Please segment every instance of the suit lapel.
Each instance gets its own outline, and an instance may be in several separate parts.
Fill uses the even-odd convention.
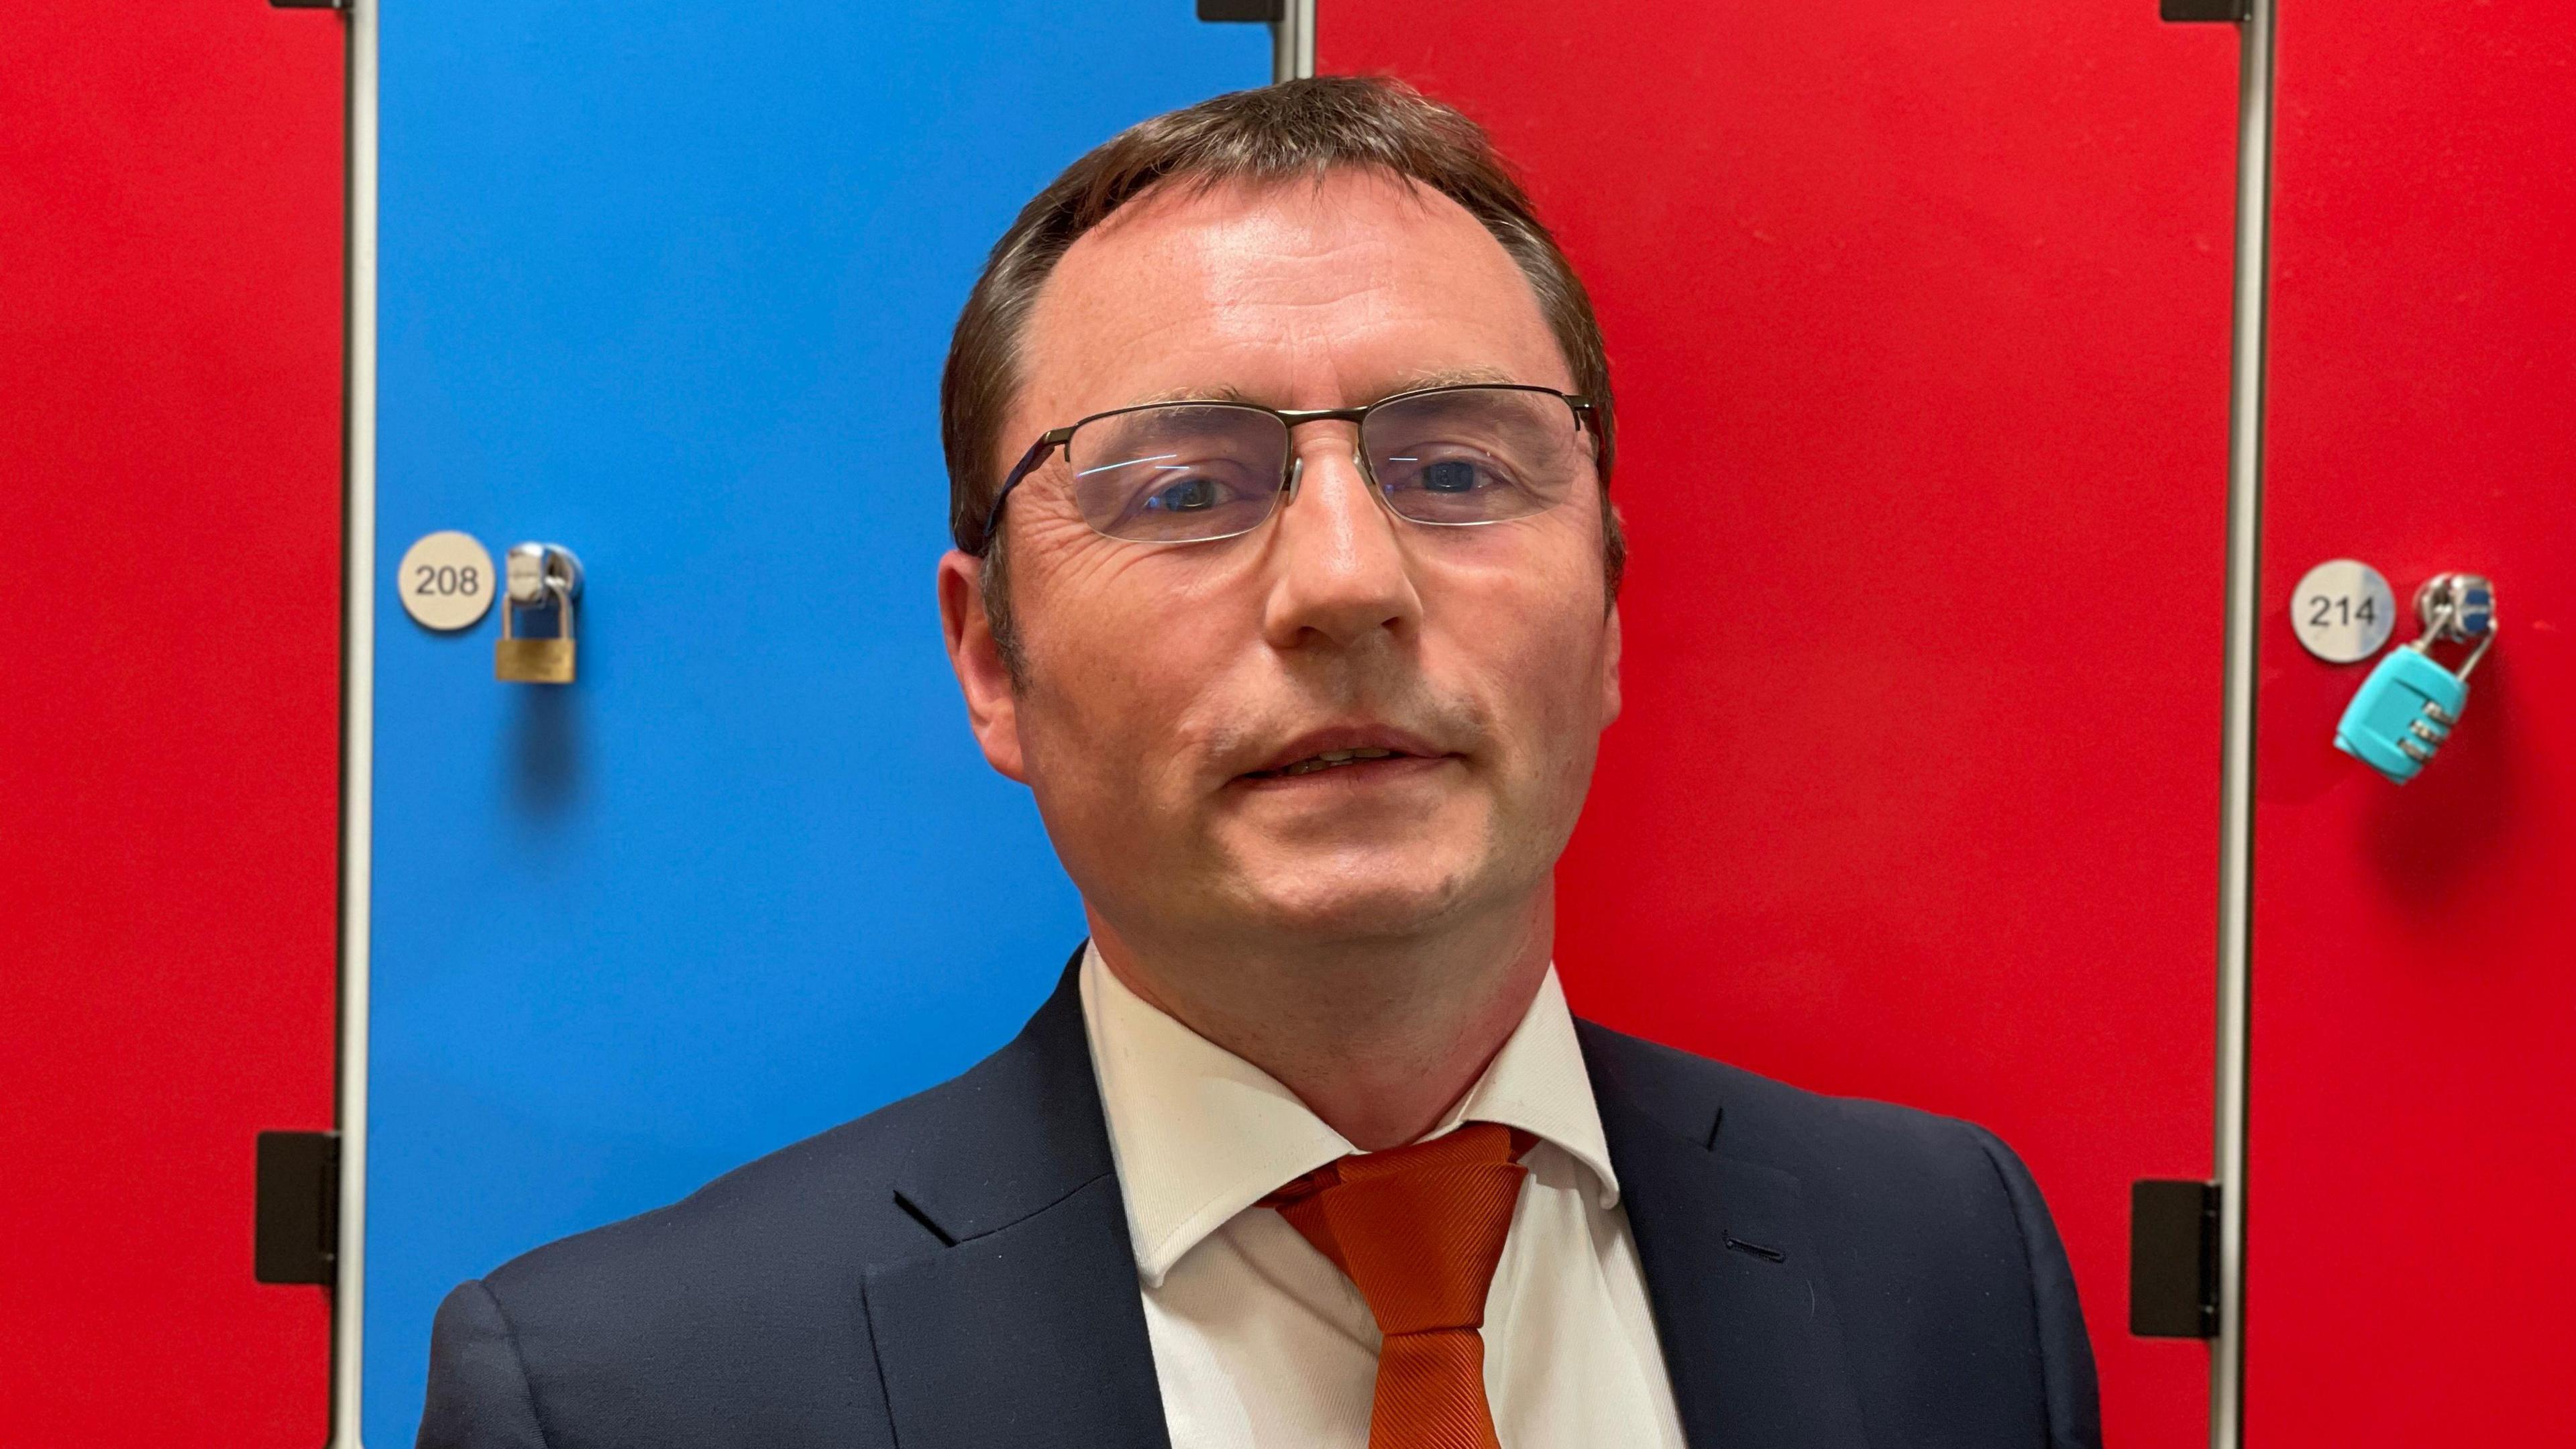
[[[946,1089],[957,1099],[916,1144],[897,1185],[897,1197],[945,1246],[868,1272],[863,1299],[897,1442],[904,1449],[1170,1449],[1125,1218],[1080,1010],[1076,954],[1057,990],[1015,1041]],[[1686,1435],[1693,1449],[1860,1449],[1866,1442],[1817,1243],[1806,1234],[1794,1176],[1716,1150],[1721,1105],[1700,1074],[1672,1070],[1658,1049],[1581,1022],[1580,1037]]]
[[[952,1085],[958,1102],[916,1145],[897,1183],[897,1199],[945,1245],[868,1273],[863,1298],[897,1441],[905,1449],[1169,1449],[1126,1222],[1075,986],[1079,951],[1052,997],[1011,1044]]]
[[[1687,1440],[1694,1449],[1860,1449],[1866,1441],[1818,1245],[1803,1232],[1797,1178],[1778,1170],[1729,1158],[1716,1149],[1721,1105],[1705,1087],[1652,1058],[1660,1051],[1586,1022],[1578,1028]]]

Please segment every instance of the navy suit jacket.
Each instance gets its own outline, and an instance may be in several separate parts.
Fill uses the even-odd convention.
[[[421,1449],[1011,1449],[1169,1446],[1133,1257],[1071,968],[1020,1036],[961,1077],[740,1168],[677,1204],[540,1248],[451,1293],[437,1314]],[[2015,1155],[1982,1128],[1906,1109],[1815,1094],[1580,1022],[1579,1036],[1641,1262],[1681,1421],[1693,1449],[2091,1448],[2099,1444],[2095,1372],[2068,1265],[2039,1193]]]

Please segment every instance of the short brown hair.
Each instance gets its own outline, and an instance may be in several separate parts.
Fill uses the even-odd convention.
[[[1000,434],[1022,380],[1020,346],[1036,297],[1069,246],[1121,207],[1163,183],[1184,180],[1205,186],[1286,181],[1344,167],[1375,168],[1437,191],[1461,205],[1493,235],[1526,277],[1568,364],[1576,392],[1593,400],[1598,427],[1598,473],[1604,493],[1605,581],[1614,598],[1624,562],[1624,539],[1606,499],[1616,430],[1604,344],[1586,290],[1481,127],[1459,112],[1389,78],[1316,77],[1227,94],[1140,122],[1079,158],[1025,206],[995,246],[961,313],[945,367],[941,394],[943,443],[951,485],[951,530],[958,549],[985,554],[1000,542],[985,537],[987,518],[1008,463]],[[1006,656],[1016,662],[997,552],[986,571],[986,608]]]

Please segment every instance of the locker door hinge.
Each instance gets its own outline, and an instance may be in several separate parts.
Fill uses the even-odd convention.
[[[2217,1336],[2219,1312],[2219,1189],[2216,1183],[2190,1180],[2139,1180],[2132,1184],[2130,1331],[2136,1336],[2209,1339]]]
[[[2250,0],[2160,0],[2160,18],[2167,22],[2221,22],[2240,23],[2250,19]]]
[[[1285,18],[1285,0],[1196,0],[1196,16],[1202,22],[1243,22],[1276,23]]]
[[[349,8],[350,0],[268,0],[272,8],[304,8],[341,10]]]
[[[331,1284],[335,1277],[339,1207],[339,1137],[332,1131],[273,1131],[257,1133],[254,1280],[274,1284]]]

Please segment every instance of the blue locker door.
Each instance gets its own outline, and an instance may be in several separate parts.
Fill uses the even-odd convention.
[[[409,1443],[418,1416],[432,1310],[448,1287],[542,1241],[668,1202],[730,1166],[951,1075],[1003,1041],[1040,999],[1083,926],[1025,793],[988,772],[971,742],[940,647],[931,573],[946,536],[935,388],[950,324],[984,253],[1022,201],[1077,153],[1139,117],[1268,78],[1267,31],[1196,23],[1188,0],[745,8],[694,0],[389,0],[382,13],[381,398],[365,1434],[378,1449]],[[558,689],[494,681],[495,614],[465,634],[430,634],[401,612],[395,564],[414,538],[454,527],[500,551],[523,539],[567,544],[585,565],[577,683]]]

